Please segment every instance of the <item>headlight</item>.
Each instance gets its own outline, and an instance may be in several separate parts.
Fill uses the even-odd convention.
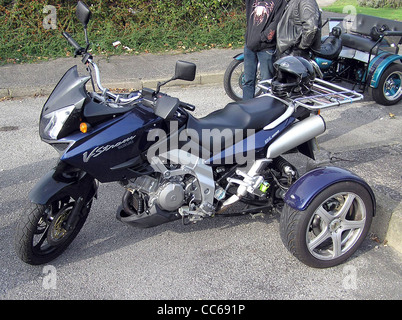
[[[67,120],[76,106],[72,105],[55,111],[45,115],[43,115],[40,121],[40,134],[42,139],[53,140],[57,140],[58,136],[64,125]]]

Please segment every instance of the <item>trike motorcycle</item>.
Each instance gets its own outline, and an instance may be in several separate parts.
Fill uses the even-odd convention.
[[[354,16],[349,16],[345,18],[328,18],[323,26],[328,23],[330,32],[328,36],[323,37],[320,50],[311,52],[311,62],[315,68],[318,77],[333,83],[347,82],[353,84],[353,88],[362,93],[368,91],[376,102],[383,105],[393,105],[402,100],[402,57],[399,53],[399,47],[402,43],[402,22],[385,19],[361,14]],[[242,99],[242,87],[244,82],[243,61],[245,56],[241,53],[235,56],[225,72],[224,81],[224,87],[226,92],[231,99],[238,101]],[[262,88],[256,87],[256,96],[262,93]],[[257,72],[257,79],[260,77]]]
[[[244,103],[232,103],[201,118],[192,116],[194,106],[159,91],[166,82],[178,79],[193,81],[197,67],[191,62],[177,61],[174,78],[158,85],[155,90],[146,88],[126,94],[116,95],[101,85],[99,69],[88,51],[89,45],[86,27],[90,19],[90,9],[80,0],[77,7],[77,15],[85,30],[87,44],[84,49],[65,31],[65,37],[88,68],[89,76],[79,76],[76,65],[69,69],[57,85],[45,104],[40,117],[39,132],[41,139],[55,148],[61,154],[57,165],[36,184],[29,194],[30,203],[19,219],[15,237],[16,254],[25,262],[31,264],[44,264],[58,257],[69,245],[81,229],[98,196],[98,183],[118,182],[124,190],[116,215],[118,220],[129,225],[144,228],[178,220],[185,224],[192,224],[207,218],[259,213],[265,210],[280,214],[280,233],[285,245],[296,257],[309,266],[323,268],[338,265],[350,257],[364,240],[369,230],[376,206],[374,194],[366,182],[352,172],[336,167],[316,168],[300,176],[296,167],[287,160],[285,154],[296,151],[314,159],[314,138],[326,130],[325,120],[315,111],[322,108],[360,101],[363,95],[315,78],[309,63],[292,57],[277,62],[277,68],[284,68],[282,74],[296,79],[295,87],[280,88],[288,91],[289,95],[268,93]],[[87,82],[92,83],[93,92],[86,89]],[[95,83],[100,91],[95,90]]]

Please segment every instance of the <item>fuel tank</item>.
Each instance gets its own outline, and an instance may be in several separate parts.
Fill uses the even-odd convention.
[[[326,71],[331,67],[334,62],[334,61],[323,58],[318,57],[314,59],[316,60],[315,61],[319,67],[321,71]]]

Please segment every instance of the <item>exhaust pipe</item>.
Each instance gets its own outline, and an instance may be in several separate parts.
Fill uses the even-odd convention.
[[[308,141],[325,132],[326,128],[325,122],[323,118],[319,115],[314,115],[307,118],[294,124],[287,129],[285,133],[281,135],[268,147],[267,152],[267,159],[273,159],[294,148]]]

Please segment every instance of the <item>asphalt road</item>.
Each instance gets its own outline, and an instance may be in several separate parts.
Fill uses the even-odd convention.
[[[16,222],[26,203],[27,194],[41,176],[57,162],[57,152],[39,140],[37,128],[41,107],[45,101],[44,97],[0,102],[0,218],[0,299],[186,299],[313,299],[402,299],[402,256],[393,249],[370,239],[366,240],[356,254],[344,264],[334,268],[321,270],[307,267],[294,258],[283,246],[279,236],[278,217],[269,215],[255,218],[249,216],[209,219],[188,227],[177,221],[150,229],[136,229],[125,225],[115,219],[115,211],[121,200],[123,190],[117,183],[101,184],[98,199],[94,204],[89,217],[81,232],[63,255],[47,266],[28,266],[17,258],[13,249],[13,235]],[[348,155],[340,164],[362,172],[380,187],[388,188],[396,200],[400,195],[400,163],[394,164],[401,156],[401,134],[387,128],[392,121],[402,122],[402,107],[384,108],[367,101],[355,105],[324,111],[323,116],[328,120],[328,132],[319,139],[326,150],[330,148],[338,158]],[[221,87],[211,86],[168,88],[169,93],[197,106],[196,115],[201,116],[230,102]],[[396,182],[389,183],[386,174],[376,173],[370,165],[380,166],[381,157],[367,160],[374,150],[382,151],[388,148],[390,174],[397,175]],[[360,130],[367,130],[366,140],[356,133]]]

